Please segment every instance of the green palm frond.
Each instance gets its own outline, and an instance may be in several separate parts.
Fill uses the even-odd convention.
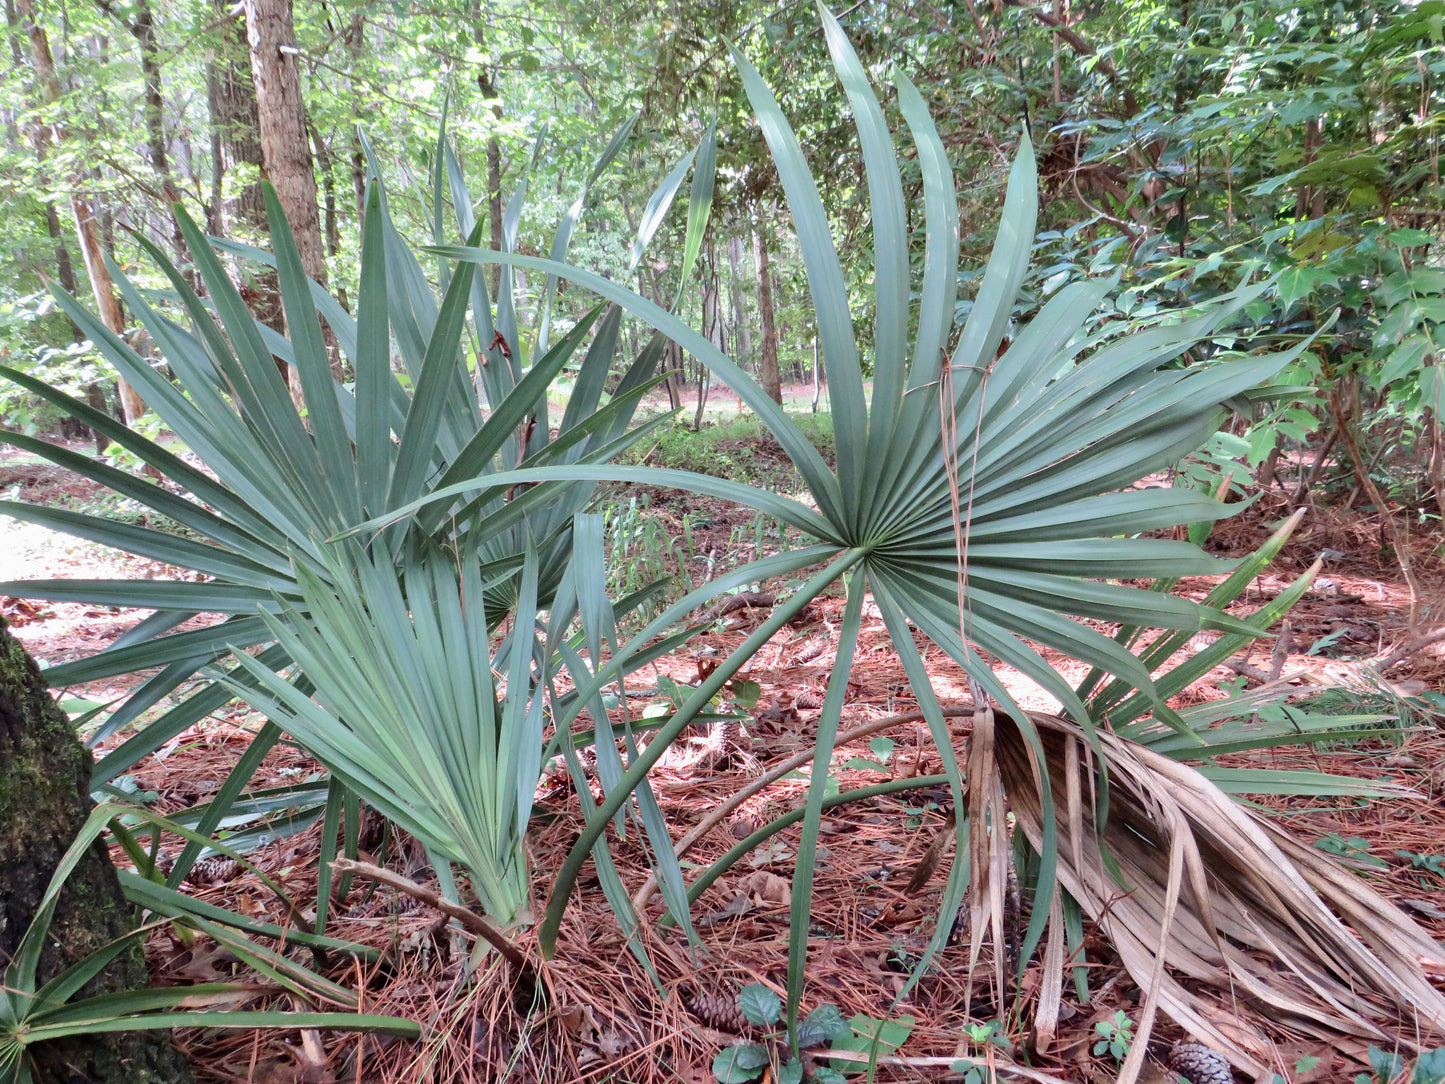
[[[620,310],[596,308],[543,347],[520,338],[510,294],[493,301],[473,266],[443,267],[441,300],[387,213],[386,193],[373,170],[363,228],[361,281],[355,318],[303,274],[292,234],[269,191],[273,252],[207,239],[182,210],[176,213],[205,296],[156,247],[140,242],[167,279],[185,327],[115,270],[117,285],[167,363],[158,369],[68,295],[56,299],[203,465],[199,467],[59,391],[10,369],[2,374],[119,444],[166,480],[159,485],[43,442],[7,433],[5,438],[145,505],[187,533],[131,526],[99,517],[7,502],[5,513],[185,569],[189,576],[168,580],[21,581],[4,585],[13,596],[87,601],[153,612],[108,650],[46,672],[53,685],[77,683],[151,667],[164,668],[110,715],[103,732],[118,732],[235,649],[265,645],[273,634],[257,615],[300,601],[296,566],[328,576],[327,538],[421,495],[509,467],[605,461],[646,432],[626,432],[637,403],[651,386],[662,343],[654,341],[632,360],[621,358]],[[505,486],[484,498],[441,503],[430,516],[371,543],[398,562],[417,534],[458,541],[484,561],[490,615],[499,622],[517,596],[524,552],[536,552],[540,598],[550,600],[570,561],[573,516],[591,499],[592,484],[568,480],[534,486],[514,502]],[[207,682],[100,760],[93,781],[102,786],[230,698]],[[254,320],[213,248],[276,267],[290,336],[283,337]],[[437,158],[436,239],[476,236],[470,196],[449,149]],[[565,366],[576,370],[575,392],[555,429],[545,420],[548,387]],[[355,382],[338,383],[318,316],[329,326]],[[221,625],[177,634],[175,628],[202,612],[226,615]],[[274,672],[289,664],[285,652],[268,647],[255,657]],[[672,201],[665,192],[640,246],[646,248]],[[457,214],[448,231],[439,193],[449,189]],[[618,367],[623,381],[604,405],[603,385]],[[514,243],[521,204],[516,198],[507,216]],[[297,376],[302,403],[293,402],[284,369]],[[552,251],[566,252],[564,221]],[[594,172],[616,155],[622,133]],[[231,669],[232,680],[250,682],[247,671]]]
[[[830,471],[800,430],[729,357],[684,322],[615,281],[549,260],[445,245],[437,254],[462,261],[522,267],[566,278],[649,322],[707,365],[744,400],[794,461],[813,507],[755,495],[749,502],[814,535],[817,562],[832,561],[788,601],[807,600],[846,572],[851,574],[839,660],[848,659],[864,592],[872,592],[906,667],[960,804],[963,773],[911,636],[915,626],[945,650],[1009,714],[1018,745],[1040,765],[1041,786],[1028,788],[1037,809],[1040,894],[1024,950],[1038,944],[1050,919],[1055,881],[1074,859],[1059,850],[1079,840],[1061,834],[1058,800],[1046,774],[1051,749],[1029,716],[1017,710],[979,651],[1019,669],[1056,696],[1097,768],[1095,814],[1104,826],[1113,761],[1129,754],[1115,739],[1105,745],[1090,709],[1106,703],[1127,722],[1150,712],[1158,734],[1198,748],[1209,742],[1167,706],[1151,672],[1163,659],[1135,657],[1124,640],[1097,634],[1075,617],[1175,630],[1181,640],[1204,628],[1235,644],[1258,635],[1268,616],[1246,625],[1220,609],[1109,582],[1144,577],[1168,580],[1229,570],[1194,544],[1139,537],[1165,525],[1209,523],[1227,513],[1222,503],[1142,481],[1197,447],[1216,430],[1231,400],[1268,380],[1304,348],[1228,361],[1208,361],[1212,342],[1225,339],[1269,283],[1252,283],[1176,317],[1145,325],[1098,315],[1112,282],[1081,282],[1064,287],[1028,321],[1015,322],[1014,306],[1031,254],[1038,200],[1034,154],[1025,138],[1016,154],[993,252],[963,329],[953,338],[959,217],[948,159],[919,92],[900,74],[894,81],[924,179],[924,223],[910,231],[893,143],[863,67],[833,16],[822,11],[826,40],[859,133],[873,219],[872,394],[866,394],[848,294],[817,183],[787,118],[756,69],[736,50],[733,56],[785,190],[807,274],[832,401],[838,461]],[[942,907],[950,915],[971,880],[976,921],[987,922],[1001,877],[999,841],[982,838],[973,863],[955,863]],[[969,762],[971,814],[979,824],[999,815],[1023,776],[1000,777],[993,750],[975,744]],[[847,669],[840,662],[822,717],[804,825],[804,851],[816,830]],[[794,1022],[802,988],[811,868],[803,861],[795,872],[788,1008]],[[647,753],[631,762],[624,783],[642,778],[658,744],[679,733],[716,682],[736,672],[754,648],[754,636],[666,723]],[[557,880],[541,933],[544,949],[552,945],[577,869],[602,829],[594,824],[582,835]],[[1105,692],[1089,701],[1060,677],[1031,644],[1042,644],[1097,667]],[[912,309],[907,271],[911,245],[925,253],[923,280]],[[654,636],[698,601],[689,596],[643,632]],[[640,636],[621,649],[610,667],[647,642]],[[601,810],[610,816],[624,801],[612,794]],[[928,952],[930,957],[948,935],[944,921]],[[698,481],[692,488],[719,493],[723,487]],[[1204,343],[1187,366],[1177,359]],[[611,680],[607,666],[590,683]],[[786,562],[792,576],[807,566]]]

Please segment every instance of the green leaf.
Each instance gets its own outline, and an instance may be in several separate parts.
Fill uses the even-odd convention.
[[[770,1061],[766,1048],[752,1044],[738,1044],[724,1049],[715,1056],[712,1065],[712,1071],[717,1080],[723,1084],[744,1084],[761,1076],[763,1069]]]
[[[745,57],[734,48],[733,58],[772,154],[788,203],[806,268],[822,356],[830,393],[838,461],[838,484],[844,498],[845,523],[850,509],[857,504],[865,460],[863,456],[867,439],[867,410],[847,291],[825,210],[795,134],[760,74]]]
[[[825,1004],[817,1007],[799,1024],[798,1035],[799,1047],[805,1048],[841,1039],[850,1034],[850,1025],[842,1017],[836,1006],[832,1004]]]
[[[751,984],[746,986],[739,992],[738,999],[739,1008],[750,1022],[758,1026],[769,1026],[777,1022],[781,1014],[781,1002],[777,994],[769,988],[760,984]]]
[[[839,644],[817,727],[811,777],[805,800],[804,815],[791,891],[787,999],[787,1015],[790,1037],[795,1048],[799,1045],[798,1014],[802,991],[812,913],[812,890],[823,804],[829,797],[829,781],[835,789],[837,785],[829,770],[853,659],[857,647],[867,578],[860,575],[853,577],[839,630]]]
[[[860,1014],[853,1016],[848,1022],[853,1035],[835,1040],[833,1044],[837,1049],[877,1055],[891,1055],[899,1051],[910,1035],[915,1025],[915,1019],[910,1014],[888,1019],[877,1019]],[[840,1061],[837,1067],[846,1068],[857,1065],[857,1063]]]

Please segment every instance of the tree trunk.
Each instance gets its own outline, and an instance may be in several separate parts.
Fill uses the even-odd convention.
[[[1314,188],[1308,184],[1298,187],[1295,218],[1299,221],[1303,221],[1307,218],[1318,218],[1324,216],[1323,188]],[[1306,121],[1304,135],[1303,165],[1307,166],[1315,160],[1322,143],[1321,117],[1314,117]]]
[[[99,314],[106,327],[119,336],[125,332],[125,319],[115,293],[114,284],[104,259],[104,252],[96,215],[88,200],[74,193],[71,198],[71,206],[83,258]],[[117,381],[124,419],[129,426],[146,411],[145,404],[127,381],[118,377]]]
[[[297,59],[291,0],[246,0],[245,8],[263,157],[267,179],[271,182],[291,228],[305,273],[324,288],[328,280],[318,207],[318,197]],[[332,351],[332,369],[338,379],[343,378],[339,353]],[[293,372],[288,372],[294,396],[299,396],[299,382]],[[291,368],[284,362],[277,361],[285,373]]]
[[[212,134],[212,232],[219,236],[233,236],[224,191],[224,174],[237,166],[252,167],[256,179],[245,185],[236,199],[234,211],[237,221],[258,238],[267,233],[264,199],[259,178],[264,169],[255,91],[245,33],[224,0],[214,0],[213,9],[222,22],[218,30],[216,54],[207,68],[208,107]],[[285,331],[277,272],[268,269],[252,271],[251,289],[243,291],[249,308],[257,319],[278,332]]]
[[[745,366],[751,362],[752,347],[750,327],[747,318],[745,291],[743,287],[743,266],[744,252],[742,235],[734,231],[729,238],[728,245],[730,273],[729,286],[732,303],[734,325],[736,329],[735,360]]]
[[[302,97],[290,0],[247,0],[245,8],[263,159],[267,178],[271,181],[291,227],[306,274],[322,285],[328,281],[318,208],[318,193]]]
[[[777,403],[782,404],[781,382],[778,359],[778,344],[768,252],[763,236],[764,228],[761,222],[754,231],[753,236],[758,282],[758,304],[762,327],[762,344],[760,368],[760,381],[765,393]]]
[[[486,144],[488,209],[491,249],[502,252],[504,245],[501,152],[496,126],[491,126]],[[477,76],[479,88],[484,99],[490,101],[493,118],[499,123],[503,118],[503,109],[494,69],[483,67]],[[484,46],[484,26],[480,5],[473,2],[472,13],[474,40],[480,51]],[[492,271],[492,291],[494,298],[500,287],[501,266],[497,265]]]
[[[0,871],[0,961],[10,959],[29,925],[54,871],[93,807],[88,791],[93,759],[78,741],[69,721],[49,695],[34,663],[0,618]],[[183,1056],[158,1032],[84,1035],[37,1045],[32,1050],[36,1084],[183,1084],[192,1078]],[[38,974],[42,982],[134,928],[134,910],[125,900],[105,847],[98,839],[79,863],[61,894]],[[79,997],[136,988],[148,982],[142,946],[138,941],[85,987]]]
[[[364,217],[366,201],[366,164],[364,151],[360,139],[359,127],[364,115],[361,99],[361,79],[354,79],[351,92],[352,120],[350,139],[351,174],[356,212],[358,220]],[[344,36],[353,71],[359,67],[364,47],[365,16],[362,12],[353,13]]]
[[[162,93],[161,68],[153,14],[149,0],[136,0],[135,17],[130,27],[139,47],[144,84],[144,109],[149,157],[158,188],[168,203],[178,202],[179,197],[171,178],[167,150]],[[185,246],[178,222],[173,214],[167,214],[171,224],[171,242],[178,265],[185,259]],[[187,270],[186,277],[194,284],[194,276]]]
[[[84,261],[100,315],[108,328],[118,335],[124,333],[124,318],[115,295],[113,282],[105,265],[96,228],[95,216],[88,201],[81,193],[78,175],[69,179],[71,193],[70,202]],[[16,8],[28,39],[38,84],[47,103],[53,105],[61,100],[62,92],[46,32],[41,23],[35,0],[16,0]],[[128,425],[145,412],[145,405],[139,396],[123,378],[118,378],[118,386],[125,419]],[[62,143],[65,137],[64,129],[58,125],[38,127],[36,136],[37,154],[42,157],[52,139]]]
[[[242,165],[253,166],[258,177],[264,168],[257,105],[247,42],[238,21],[229,17],[229,5],[222,0],[215,0],[213,11],[223,21],[218,31],[215,56],[210,68],[212,79],[208,84],[208,103],[213,136],[221,151],[223,171]],[[258,180],[242,188],[236,207],[238,215],[251,228],[263,233],[266,226],[264,201]]]

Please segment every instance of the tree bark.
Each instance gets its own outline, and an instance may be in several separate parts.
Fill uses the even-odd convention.
[[[33,661],[0,618],[0,871],[0,960],[10,960],[31,921],[54,872],[94,805],[88,793],[93,760],[77,739],[69,720],[50,697]],[[31,1051],[37,1084],[183,1084],[192,1078],[184,1057],[158,1032],[85,1035],[36,1045]],[[134,910],[125,900],[104,845],[97,839],[65,884],[40,962],[40,982],[134,929]],[[148,981],[142,946],[138,941],[81,990],[80,997],[140,987]]]
[[[267,179],[271,182],[288,221],[306,274],[323,287],[329,283],[318,208],[318,191],[310,147],[296,51],[291,0],[246,0],[245,7],[262,151]],[[293,396],[300,396],[299,379],[285,362],[278,362],[291,381]],[[332,369],[338,380],[343,377],[339,352],[332,351]]]
[[[129,27],[139,46],[144,84],[144,108],[149,155],[158,188],[168,203],[179,202],[179,195],[171,179],[164,120],[161,66],[153,13],[149,0],[136,0],[135,16]],[[174,256],[180,266],[185,259],[184,239],[175,215],[168,213]],[[194,286],[194,277],[188,267],[184,273]]]
[[[214,0],[214,11],[223,21],[218,29],[214,60],[209,67],[208,99],[213,139],[222,157],[222,173],[238,166],[254,167],[256,178],[242,188],[235,211],[246,225],[262,233],[266,227],[264,200],[258,180],[264,166],[255,89],[250,67],[249,48],[238,20],[229,18],[229,6],[222,0]]]
[[[100,315],[108,328],[118,336],[124,333],[125,320],[115,295],[113,282],[105,265],[94,212],[89,202],[81,193],[78,176],[69,178],[71,208],[84,261]],[[16,8],[29,42],[38,85],[47,102],[52,105],[60,101],[62,92],[46,32],[41,23],[35,0],[16,0]],[[125,420],[129,424],[145,412],[145,404],[127,381],[118,377],[118,387]],[[64,129],[57,126],[36,128],[37,153],[43,156],[52,139],[62,142],[65,137]]]
[[[502,252],[504,245],[501,152],[496,126],[491,126],[486,144],[488,210],[491,249]],[[503,108],[494,70],[484,66],[477,76],[479,88],[484,99],[490,101],[493,118],[499,123],[503,118]],[[479,49],[484,48],[484,26],[480,5],[474,2],[472,11],[474,40]],[[500,287],[501,265],[492,269],[492,291],[494,298]]]
[[[778,357],[778,335],[776,327],[768,251],[763,235],[764,228],[761,222],[754,230],[753,239],[758,282],[758,304],[762,327],[762,344],[760,368],[760,381],[765,393],[777,403],[782,404],[782,396]]]
[[[363,118],[363,112],[359,80],[353,80],[351,98],[352,112],[352,127],[350,138],[351,175],[357,216],[359,221],[364,216],[366,201],[366,165],[364,151],[360,141],[359,126]],[[351,17],[344,38],[353,71],[359,66],[364,48],[365,15],[356,11]]]
[[[301,89],[290,0],[247,0],[245,7],[261,145],[266,173],[288,218],[306,274],[322,285],[328,281],[318,208],[318,193]]]
[[[744,277],[742,269],[744,256],[743,239],[741,233],[733,232],[728,241],[730,279],[729,285],[736,339],[735,343],[736,359],[741,365],[750,363],[752,351],[751,332],[747,318],[745,292],[743,286]]]
[[[207,88],[212,144],[212,189],[210,219],[212,232],[218,236],[234,236],[225,195],[225,174],[236,167],[247,167],[253,178],[243,186],[234,201],[234,220],[257,238],[267,233],[265,206],[260,180],[264,168],[255,91],[245,33],[224,0],[213,0],[213,9],[220,21],[214,58],[207,66]],[[273,269],[255,270],[242,296],[257,319],[278,332],[284,331],[284,319],[279,294],[279,277]]]

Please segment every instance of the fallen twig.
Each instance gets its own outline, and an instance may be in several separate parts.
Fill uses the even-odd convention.
[[[1426,647],[1445,640],[1445,626],[1442,626],[1409,642],[1381,659],[1375,660],[1371,663],[1381,674]]]
[[[448,900],[438,892],[421,885],[395,872],[370,863],[342,858],[332,862],[333,872],[340,874],[348,873],[366,877],[415,898],[458,921],[468,930],[490,943],[515,971],[520,979],[535,980],[535,970],[522,952],[482,916],[463,906]]]
[[[891,1055],[876,1055],[856,1051],[827,1049],[808,1053],[815,1058],[825,1058],[856,1063],[924,1068],[936,1067],[949,1068],[961,1062],[965,1065],[989,1068],[1001,1076],[1010,1076],[1046,1084],[1069,1084],[1061,1078],[1013,1064],[994,1062],[962,1055],[943,1057],[911,1057]]]

